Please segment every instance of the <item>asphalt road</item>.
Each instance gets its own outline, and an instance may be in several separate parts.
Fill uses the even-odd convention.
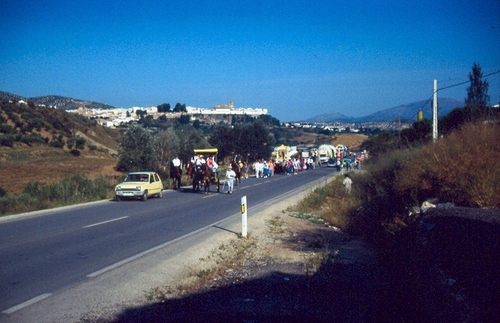
[[[5,217],[0,220],[0,316],[9,315],[71,286],[93,278],[139,258],[197,231],[202,230],[232,216],[239,215],[241,196],[247,196],[249,210],[265,207],[266,203],[295,190],[299,190],[310,183],[320,181],[336,173],[332,168],[320,167],[314,170],[303,172],[296,176],[277,175],[271,178],[248,178],[237,185],[232,195],[213,192],[207,195],[187,188],[176,191],[166,191],[162,198],[152,198],[145,202],[139,201],[103,201],[22,215]]]

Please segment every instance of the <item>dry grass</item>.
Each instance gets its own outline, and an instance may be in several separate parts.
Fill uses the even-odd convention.
[[[500,167],[497,161],[500,160],[500,126],[492,124],[467,124],[459,130],[440,140],[423,148],[417,158],[407,162],[401,172],[399,181],[394,184],[398,192],[406,192],[413,191],[419,200],[430,197],[437,198],[443,202],[451,202],[462,206],[500,208]]]
[[[57,182],[64,178],[75,175],[79,175],[92,177],[97,176],[123,176],[122,172],[117,172],[114,168],[117,162],[116,159],[104,153],[95,151],[93,152],[88,151],[83,153],[78,157],[74,157],[66,151],[56,148],[39,146],[35,149],[28,147],[19,147],[14,149],[4,148],[0,149],[0,187],[4,188],[9,195],[13,195],[20,194],[28,182],[38,182],[46,184]]]
[[[370,137],[364,134],[346,133],[344,134],[340,134],[336,135],[334,139],[332,140],[331,144],[337,146],[335,145],[341,144],[345,145],[352,151],[356,151],[360,146],[363,142],[369,138]]]
[[[356,187],[353,187],[353,191],[351,195],[345,195],[342,184],[343,176],[336,176],[328,185],[317,188],[302,200],[301,203],[287,209],[293,216],[307,220],[316,223],[324,223],[342,229],[348,228],[351,223],[351,214],[359,208],[360,200],[357,198]],[[352,177],[357,181],[355,174],[353,173]]]

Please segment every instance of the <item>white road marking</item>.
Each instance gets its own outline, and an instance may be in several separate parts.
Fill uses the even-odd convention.
[[[216,226],[230,218],[232,216],[225,218],[201,228],[179,237],[157,246],[125,259],[109,266],[90,274],[85,277],[90,278],[94,278],[100,275],[118,267],[142,257],[156,251],[166,247],[179,241],[186,238],[196,234],[209,228]]]
[[[89,225],[83,227],[84,229],[108,223],[121,220],[129,217],[130,216],[125,216],[123,217],[122,217],[110,220],[97,223]]]
[[[2,312],[2,313],[7,314],[11,314],[26,307],[31,305],[44,299],[52,295],[51,293],[45,293],[20,304],[3,311]]]

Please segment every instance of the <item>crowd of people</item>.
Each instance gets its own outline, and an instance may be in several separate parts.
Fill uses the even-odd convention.
[[[256,159],[251,165],[247,161],[243,161],[239,155],[235,155],[230,162],[225,173],[220,175],[225,177],[228,188],[227,193],[231,194],[233,192],[234,182],[238,175],[238,179],[247,178],[252,175],[256,178],[269,178],[274,176],[278,173],[283,173],[287,175],[296,175],[303,171],[312,170],[316,168],[317,164],[316,160],[311,157],[305,157],[291,158],[278,162],[272,159],[267,160],[261,159]],[[219,171],[219,166],[213,156],[208,156],[206,160],[203,155],[197,155],[192,158],[190,162],[195,167],[207,164],[215,174]],[[349,171],[355,169],[360,170],[360,163],[357,159],[352,163],[345,163],[339,160],[336,166],[338,171]],[[347,176],[344,184],[347,194],[349,194],[352,182]],[[172,162],[175,167],[180,166],[180,161],[177,156]]]

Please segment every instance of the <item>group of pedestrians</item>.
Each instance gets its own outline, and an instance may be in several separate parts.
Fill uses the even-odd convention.
[[[295,158],[291,159],[286,160],[284,164],[286,175],[296,175],[301,171],[306,170],[310,170],[315,168],[315,164],[314,159],[310,158]]]
[[[276,164],[271,158],[269,161],[260,159],[258,159],[251,165],[254,172],[256,178],[269,178],[275,176]],[[226,174],[226,182],[228,186],[228,193],[232,194],[234,187],[234,182],[236,177],[236,173],[234,169],[229,164]],[[249,178],[249,172],[250,168],[247,162],[243,162],[237,159],[239,157],[236,155],[233,161],[238,165],[241,172],[241,176],[245,178]]]
[[[256,160],[253,164],[253,168],[256,178],[266,178],[274,176],[275,172],[276,166],[275,162],[271,159],[269,161],[263,160]]]

